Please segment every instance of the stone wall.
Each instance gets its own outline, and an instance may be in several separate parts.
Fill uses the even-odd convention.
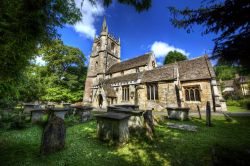
[[[191,111],[196,111],[197,109],[197,105],[199,106],[201,111],[205,111],[206,107],[206,102],[210,100],[211,108],[213,108],[213,105],[212,94],[210,80],[197,80],[195,81],[183,82],[181,83],[182,89],[182,94],[183,94],[181,99],[182,101],[182,106],[187,107],[189,107]],[[184,87],[186,86],[199,86],[201,91],[200,90],[200,95],[201,101],[186,101],[185,98],[185,94]]]
[[[167,106],[176,106],[177,104],[176,96],[175,91],[175,87],[173,83],[174,82],[161,82],[159,83],[158,84],[158,100],[148,100],[147,97],[147,88],[146,84],[142,85],[139,86],[141,87],[138,91],[139,104],[139,108],[142,109],[146,110],[154,108],[155,110],[160,111],[165,110]]]

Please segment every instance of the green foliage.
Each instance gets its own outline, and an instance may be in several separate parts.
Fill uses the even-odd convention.
[[[76,91],[72,91],[69,89],[63,87],[57,86],[59,87],[55,87],[46,89],[46,94],[40,98],[42,99],[41,100],[46,101],[61,102],[59,101],[70,102],[74,102],[81,101],[83,96],[83,89],[80,89]]]
[[[26,117],[22,112],[22,110],[18,109],[13,109],[8,111],[0,110],[0,128],[8,129],[12,129],[16,130],[19,129],[23,129],[28,126],[27,125]]]
[[[29,60],[34,57],[37,50],[39,44],[49,44],[51,40],[58,36],[56,28],[61,27],[65,24],[73,24],[80,20],[81,15],[80,10],[76,8],[74,0],[57,0],[37,1],[35,2],[31,0],[2,0],[0,8],[0,50],[1,54],[0,59],[0,79],[12,79],[17,77],[25,68],[25,67],[29,65]]]
[[[246,99],[236,100],[231,100],[231,99],[226,101],[228,107],[229,106],[233,106],[240,107],[250,110],[250,99],[248,98],[244,98]]]
[[[17,100],[19,96],[19,92],[17,88],[19,84],[18,80],[7,80],[9,81],[0,80],[0,108],[14,107],[12,106],[17,103]]]
[[[183,28],[190,32],[194,29],[191,27],[197,24],[202,25],[205,29],[202,34],[206,34],[213,33],[218,34],[218,37],[214,39],[215,44],[212,57],[218,59],[223,62],[227,62],[227,64],[238,64],[243,66],[246,71],[250,72],[249,58],[250,46],[249,48],[250,38],[249,24],[250,16],[249,12],[250,10],[250,1],[238,0],[207,0],[202,2],[201,6],[197,9],[192,9],[186,8],[182,10],[179,10],[173,7],[168,8],[174,17],[170,20],[174,26],[178,28]]]
[[[238,72],[238,68],[233,66],[219,65],[218,65],[214,67],[217,79],[220,80],[220,79],[223,80],[230,80],[235,78],[235,74],[239,73]]]
[[[78,124],[79,124],[80,120],[80,117],[76,115],[70,114],[72,115],[69,115],[65,116],[64,123],[65,121],[66,126],[72,126]]]
[[[41,98],[42,100],[60,102],[58,101],[73,102],[81,101],[83,96],[84,83],[86,76],[87,69],[84,65],[86,59],[83,53],[79,49],[72,47],[64,45],[62,41],[55,40],[51,46],[42,47],[39,51],[46,63],[46,66],[44,66],[40,76],[44,86],[45,86],[45,94]]]
[[[230,112],[250,112],[250,109],[247,109],[243,107],[235,106],[231,106],[227,105],[227,110]]]
[[[164,63],[164,64],[168,64],[180,61],[187,60],[187,56],[186,56],[181,53],[177,51],[171,51],[165,56]]]

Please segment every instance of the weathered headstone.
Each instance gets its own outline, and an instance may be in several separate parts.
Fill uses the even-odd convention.
[[[153,119],[152,110],[148,110],[142,115],[144,116],[144,120],[146,132],[146,136],[151,139],[153,138],[154,130],[154,126]]]
[[[200,109],[199,105],[197,105],[197,110],[199,115],[199,119],[202,119]]]
[[[206,107],[206,126],[211,127],[211,108],[210,103],[208,100]]]
[[[47,154],[55,152],[60,150],[63,149],[65,144],[66,130],[64,123],[64,121],[60,118],[54,115],[51,115],[48,122],[45,127],[43,132],[42,139],[41,147],[40,152],[42,154]]]

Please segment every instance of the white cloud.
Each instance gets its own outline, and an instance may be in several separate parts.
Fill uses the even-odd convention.
[[[42,56],[37,56],[35,59],[35,63],[38,65],[45,66],[45,62],[42,58]]]
[[[80,33],[88,38],[93,39],[96,33],[96,29],[94,26],[94,24],[96,20],[98,17],[103,15],[105,10],[102,4],[103,3],[98,0],[97,0],[95,5],[91,4],[92,3],[88,0],[75,0],[76,6],[81,9],[82,17],[81,21],[77,22],[74,26],[75,31]]]
[[[157,60],[157,65],[160,66],[164,65],[163,64],[162,62],[158,61]]]
[[[191,53],[189,53],[184,50],[180,48],[175,48],[177,47],[172,46],[167,43],[159,41],[155,41],[151,46],[151,52],[152,50],[157,58],[166,56],[168,53],[168,52],[172,51],[176,51],[180,52],[185,55],[187,56]]]

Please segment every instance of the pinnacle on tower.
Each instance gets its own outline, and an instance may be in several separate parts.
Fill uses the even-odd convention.
[[[108,28],[106,22],[106,18],[105,15],[103,20],[102,27],[102,32],[107,32],[108,30]]]

